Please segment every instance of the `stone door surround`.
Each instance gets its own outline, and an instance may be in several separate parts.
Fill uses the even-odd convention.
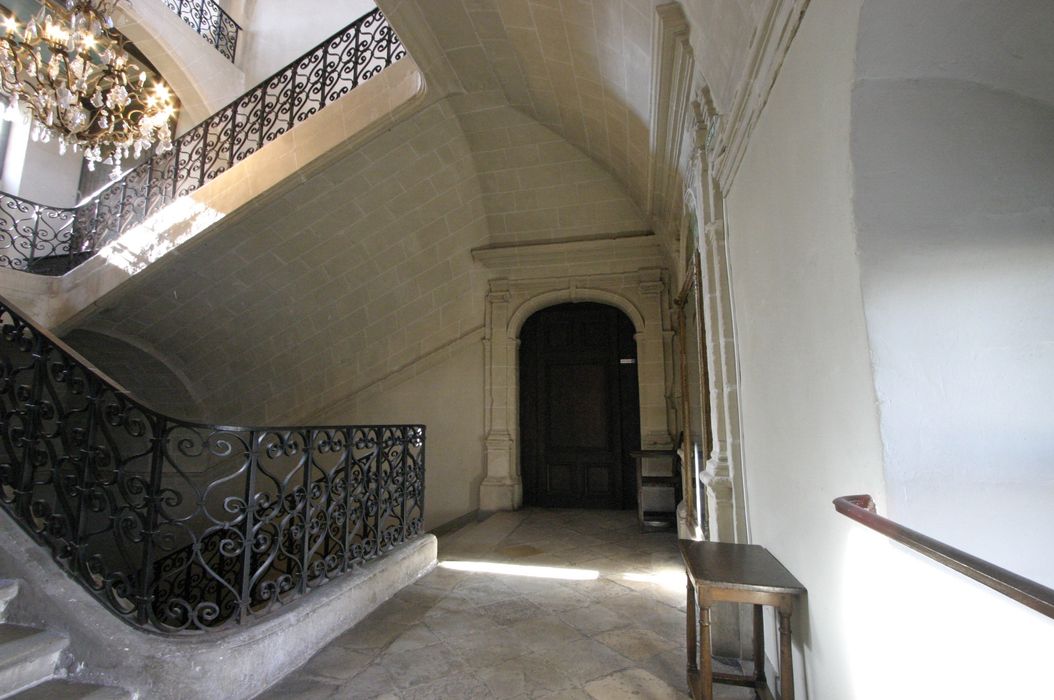
[[[561,303],[594,302],[613,306],[624,312],[634,325],[637,352],[642,449],[659,449],[671,446],[667,418],[667,377],[663,330],[666,302],[666,283],[660,255],[651,234],[603,241],[609,247],[643,246],[632,264],[610,262],[604,267],[627,270],[616,272],[589,272],[562,276],[519,279],[500,277],[490,280],[486,302],[485,345],[485,477],[480,487],[480,511],[514,510],[522,506],[523,494],[519,458],[519,336],[523,323],[536,311]],[[476,259],[489,266],[509,271],[538,269],[523,264],[524,246],[517,246],[515,265],[504,266],[511,262],[508,249],[481,249],[473,252]],[[541,248],[565,244],[549,244]]]

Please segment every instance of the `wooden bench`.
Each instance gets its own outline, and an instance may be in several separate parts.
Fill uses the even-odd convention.
[[[794,700],[794,686],[791,646],[791,617],[796,600],[805,593],[805,588],[774,556],[761,546],[752,545],[680,540],[680,548],[688,576],[687,591],[687,672],[689,688],[695,700],[712,700],[714,682],[754,688],[758,697],[774,700],[765,676],[763,605],[771,605],[778,611],[779,620],[780,700]],[[749,604],[754,606],[753,626],[754,672],[752,676],[712,672],[711,607],[716,601]]]

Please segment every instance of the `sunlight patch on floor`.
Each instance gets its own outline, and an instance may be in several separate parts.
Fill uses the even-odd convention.
[[[439,567],[453,570],[469,572],[567,580],[594,580],[599,578],[599,571],[595,570],[573,568],[507,564],[503,563],[480,561],[444,561],[439,563]]]
[[[624,580],[654,584],[672,591],[678,591],[684,589],[686,584],[685,570],[681,569],[672,568],[646,573],[635,573],[631,572],[621,575]]]

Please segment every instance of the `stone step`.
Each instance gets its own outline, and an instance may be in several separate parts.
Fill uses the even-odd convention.
[[[0,625],[0,698],[9,697],[15,693],[31,687],[54,676],[61,655],[68,645],[68,637],[54,632],[4,623]]]
[[[12,579],[0,579],[0,621],[6,620],[6,610],[9,604],[17,595],[19,591],[19,581]]]
[[[19,700],[130,700],[132,694],[124,689],[106,686],[75,683],[62,680],[50,680],[9,697]]]

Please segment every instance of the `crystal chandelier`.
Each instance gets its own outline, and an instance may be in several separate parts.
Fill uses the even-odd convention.
[[[44,0],[41,10],[23,26],[12,15],[3,19],[5,31],[0,40],[0,88],[11,97],[6,116],[11,118],[20,113],[31,120],[33,138],[46,142],[56,137],[61,152],[83,149],[90,171],[98,161],[113,166],[112,179],[120,176],[122,160],[132,154],[136,157],[156,143],[160,153],[171,148],[171,123],[175,115],[172,95],[165,83],[157,82],[147,88],[147,74],[129,58],[122,36],[115,30],[110,14],[120,0],[67,0],[60,6]]]

